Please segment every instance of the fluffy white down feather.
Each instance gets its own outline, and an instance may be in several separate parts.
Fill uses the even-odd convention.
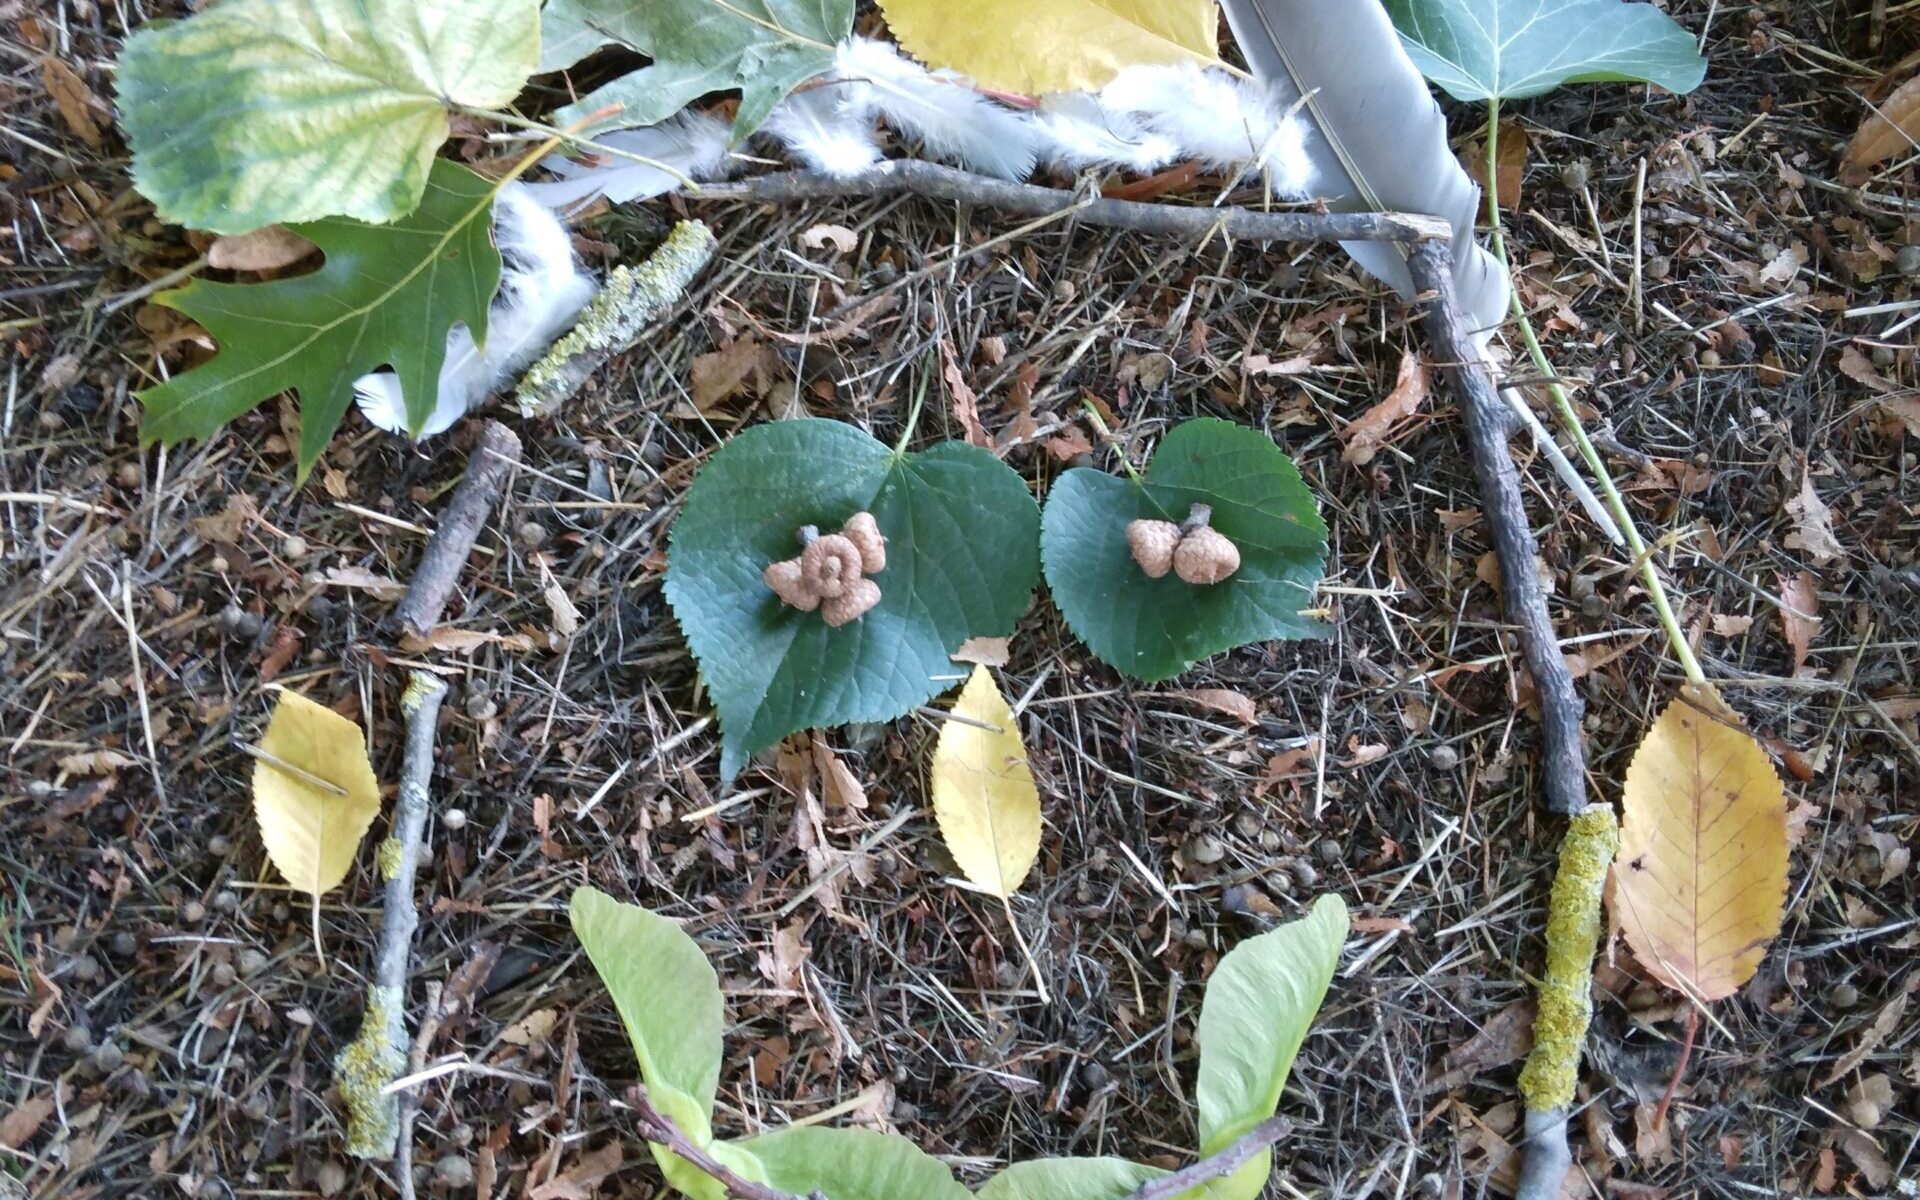
[[[849,108],[845,86],[831,80],[821,86],[789,95],[777,106],[762,125],[761,132],[780,142],[791,155],[813,170],[840,177],[857,174],[880,161],[882,154],[871,115]]]
[[[548,207],[565,211],[582,205],[601,193],[614,203],[649,199],[679,189],[684,178],[701,181],[717,177],[726,170],[731,129],[727,122],[704,112],[688,109],[656,125],[598,135],[596,142],[653,161],[649,164],[608,155],[593,163],[553,153],[540,164],[560,176],[560,180],[526,185],[532,195]]]
[[[1178,146],[1178,157],[1196,159],[1212,167],[1246,167],[1264,173],[1277,193],[1294,199],[1308,196],[1314,170],[1306,149],[1306,125],[1288,113],[1263,85],[1216,70],[1185,64],[1168,66],[1136,66],[1123,69],[1098,95],[1103,109],[1131,117]]]
[[[847,84],[846,109],[883,119],[902,132],[916,138],[929,156],[951,161],[977,173],[1012,180],[1024,179],[1036,162],[1036,126],[1022,114],[981,96],[965,78],[948,71],[933,72],[903,56],[891,45],[875,39],[852,36],[837,47],[835,75]]]
[[[1167,137],[1147,130],[1135,114],[1107,109],[1090,93],[1067,93],[1043,98],[1031,118],[1038,134],[1037,147],[1040,158],[1049,165],[1076,171],[1092,167],[1117,165],[1139,172],[1155,171],[1177,157],[1180,149]]]
[[[479,348],[464,323],[450,330],[433,412],[420,434],[421,439],[446,431],[461,416],[528,365],[570,326],[595,291],[594,281],[580,270],[567,232],[550,208],[534,196],[531,186],[515,183],[503,187],[495,199],[493,218],[494,237],[503,259],[500,287],[489,309],[487,344]],[[406,433],[408,424],[400,380],[392,371],[377,371],[355,381],[356,404],[371,423],[390,432]]]

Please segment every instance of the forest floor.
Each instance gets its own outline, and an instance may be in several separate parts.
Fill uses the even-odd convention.
[[[718,966],[730,1013],[717,1125],[735,1134],[821,1117],[900,1129],[975,1183],[1013,1156],[1107,1153],[1174,1161],[1191,1142],[1192,1028],[1210,970],[1222,952],[1324,890],[1346,896],[1359,926],[1282,1104],[1299,1131],[1279,1148],[1272,1197],[1485,1196],[1507,1186],[1518,1066],[1560,824],[1539,807],[1537,737],[1496,593],[1460,416],[1440,394],[1364,469],[1342,462],[1342,429],[1383,395],[1418,338],[1407,311],[1331,249],[1177,244],[892,198],[791,209],[672,200],[589,220],[581,234],[596,266],[645,253],[676,209],[712,225],[720,254],[678,311],[555,420],[522,427],[528,453],[445,621],[485,637],[432,660],[450,673],[412,1000],[491,943],[500,958],[433,1050],[468,1065],[423,1085],[415,1155],[423,1193],[544,1198],[665,1195],[619,1100],[637,1069],[604,991],[567,930],[566,897],[588,882],[684,921]],[[141,451],[134,391],[195,353],[177,317],[142,299],[198,251],[131,192],[107,102],[120,29],[114,7],[69,0],[11,9],[0,88],[0,327],[6,339],[0,435],[0,1197],[391,1195],[390,1168],[347,1159],[329,1061],[356,1029],[380,896],[371,852],[321,907],[319,960],[304,899],[280,887],[253,828],[246,756],[279,684],[358,714],[384,780],[396,777],[408,650],[380,625],[465,461],[475,422],[415,450],[351,417],[307,486],[294,487],[289,404],[268,404],[208,443]],[[1664,1130],[1650,1119],[1677,1059],[1682,1006],[1607,963],[1573,1143],[1596,1196],[1885,1195],[1920,1176],[1920,921],[1911,851],[1920,835],[1920,437],[1879,403],[1915,385],[1912,167],[1842,185],[1836,154],[1920,38],[1912,3],[1895,3],[1877,46],[1868,4],[1672,2],[1712,59],[1707,85],[1685,99],[1607,84],[1511,107],[1532,145],[1509,235],[1556,366],[1571,377],[1643,527],[1671,537],[1658,554],[1706,668],[1778,760],[1807,828],[1792,857],[1787,924],[1752,983],[1713,1010]],[[822,734],[858,790],[801,753],[759,763],[722,791],[711,711],[660,590],[667,533],[694,471],[736,429],[796,410],[858,422],[889,442],[943,339],[996,438],[1030,415],[1038,432],[1004,455],[1037,489],[1076,459],[1116,467],[1080,413],[1096,397],[1136,463],[1172,422],[1212,414],[1267,429],[1298,462],[1331,524],[1330,638],[1222,654],[1168,687],[1136,686],[1090,658],[1043,601],[1020,623],[1002,685],[1023,707],[1047,820],[1039,867],[1012,907],[1054,999],[1041,1004],[998,906],[954,885],[925,793],[933,719]],[[1639,737],[1681,681],[1634,573],[1517,439],[1565,647],[1579,665],[1593,790],[1612,801]],[[696,362],[721,350],[753,363],[732,395],[692,387]],[[1779,601],[1806,573],[1821,621],[1796,653]],[[961,433],[937,367],[922,440]],[[578,606],[579,629],[557,634],[543,572]],[[819,821],[827,846],[809,861],[802,832]],[[1820,553],[1820,505],[1841,553]],[[1637,229],[1644,296],[1631,296]]]

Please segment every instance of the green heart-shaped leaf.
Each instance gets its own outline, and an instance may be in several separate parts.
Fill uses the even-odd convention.
[[[948,657],[969,637],[1009,635],[1029,603],[1037,577],[1038,509],[1021,478],[985,450],[951,441],[914,454],[895,453],[852,425],[809,419],[764,424],[732,438],[702,469],[673,528],[665,589],[719,711],[723,742],[722,776],[731,779],[749,757],[799,729],[895,719],[966,678]],[[874,608],[840,629],[782,603],[761,579],[767,565],[797,554],[796,533],[805,525],[831,532],[860,511],[871,512],[888,543],[886,568],[873,577],[883,596]]]
[[[1043,517],[1042,551],[1048,585],[1070,628],[1102,661],[1131,676],[1153,683],[1177,675],[1210,655],[1257,641],[1325,636],[1327,626],[1305,613],[1325,569],[1327,529],[1296,467],[1265,433],[1226,421],[1202,418],[1184,423],[1165,435],[1142,484],[1089,469],[1070,470],[1053,485]],[[1240,550],[1241,567],[1230,579],[1208,586],[1191,585],[1170,574],[1150,579],[1131,556],[1125,529],[1136,518],[1181,522],[1195,502],[1212,506],[1211,525]]]
[[[1654,5],[1613,0],[1384,0],[1412,61],[1429,79],[1463,102],[1521,98],[1547,93],[1566,83],[1622,81],[1650,82],[1684,94],[1700,85],[1707,67],[1691,34]]]
[[[1145,1183],[1167,1175],[1167,1170],[1111,1157],[1105,1158],[1046,1158],[1014,1163],[993,1177],[975,1195],[977,1200],[1123,1200]]]

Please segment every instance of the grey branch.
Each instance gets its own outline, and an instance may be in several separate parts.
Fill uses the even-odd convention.
[[[1259,1153],[1290,1134],[1293,1127],[1291,1121],[1284,1117],[1274,1115],[1217,1153],[1170,1174],[1144,1183],[1123,1200],[1169,1200],[1211,1180],[1231,1175]]]
[[[1450,375],[1465,418],[1485,516],[1494,542],[1507,614],[1518,630],[1523,655],[1540,695],[1543,741],[1542,762],[1547,808],[1567,816],[1586,808],[1584,753],[1581,737],[1583,705],[1558,644],[1535,565],[1538,545],[1528,524],[1517,470],[1508,443],[1509,416],[1488,365],[1482,361],[1455,300],[1453,275],[1444,244],[1430,242],[1416,246],[1409,263],[1421,296],[1428,342]]]
[[[1240,240],[1324,242],[1355,241],[1414,241],[1451,238],[1448,222],[1426,215],[1368,212],[1262,211],[1238,207],[1205,207],[1119,200],[984,177],[926,161],[899,158],[845,178],[810,172],[778,172],[731,183],[702,185],[694,198],[742,199],[781,203],[906,192],[934,199],[981,205],[1015,213],[1042,217],[1075,209],[1074,219],[1089,224],[1163,236],[1196,238],[1218,229]]]
[[[676,1124],[652,1105],[645,1087],[637,1085],[629,1089],[626,1098],[635,1111],[637,1130],[643,1139],[663,1147],[719,1182],[734,1200],[829,1200],[819,1191],[800,1197],[741,1177],[694,1144]]]
[[[407,726],[402,775],[389,835],[377,853],[384,881],[382,925],[359,1036],[335,1058],[336,1083],[348,1108],[347,1150],[360,1158],[384,1160],[393,1157],[401,1125],[399,1096],[385,1090],[406,1069],[409,1043],[404,1014],[411,948],[418,921],[413,891],[430,802],[437,716],[447,690],[446,684],[431,672],[415,671],[400,702]]]
[[[467,465],[466,470],[422,556],[406,591],[392,617],[406,632],[423,635],[438,622],[493,506],[500,498],[519,461],[522,449],[519,437],[505,425],[489,420],[483,427]]]

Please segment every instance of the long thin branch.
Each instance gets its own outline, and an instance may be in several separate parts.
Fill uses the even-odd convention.
[[[635,1111],[637,1131],[641,1137],[664,1148],[720,1183],[734,1200],[828,1200],[823,1194],[816,1191],[807,1197],[801,1197],[741,1177],[695,1144],[673,1121],[651,1104],[646,1088],[642,1085],[636,1085],[627,1091],[627,1100]]]
[[[1291,1134],[1293,1127],[1291,1120],[1274,1115],[1217,1153],[1170,1174],[1150,1181],[1129,1194],[1124,1200],[1169,1200],[1213,1179],[1229,1176],[1260,1152]]]
[[[1456,301],[1450,260],[1444,244],[1429,242],[1416,246],[1409,260],[1414,284],[1424,299],[1426,332],[1433,351],[1446,363],[1465,414],[1485,517],[1494,540],[1507,616],[1518,627],[1522,652],[1541,698],[1545,799],[1550,810],[1567,816],[1586,808],[1584,753],[1581,738],[1582,704],[1554,632],[1535,565],[1537,545],[1527,520],[1519,480],[1507,441],[1509,417],[1489,367],[1481,360]]]
[[[904,192],[935,199],[982,205],[1014,213],[1043,216],[1075,209],[1075,219],[1088,224],[1130,230],[1152,235],[1194,238],[1218,229],[1238,239],[1253,241],[1416,241],[1451,238],[1450,224],[1432,216],[1395,213],[1326,213],[1310,211],[1262,211],[1238,207],[1185,206],[1085,196],[1074,192],[984,177],[926,161],[899,158],[844,178],[811,172],[780,172],[729,183],[702,185],[696,199],[744,199],[780,203]]]
[[[486,421],[467,464],[466,471],[448,503],[392,619],[408,632],[421,636],[438,622],[494,504],[499,500],[520,459],[522,448],[519,437],[502,423]]]

